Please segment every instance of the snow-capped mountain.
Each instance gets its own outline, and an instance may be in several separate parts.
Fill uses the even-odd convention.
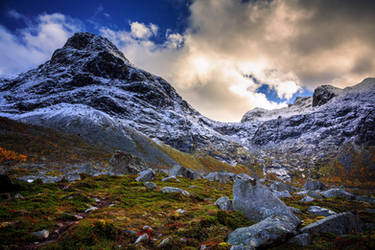
[[[75,33],[62,48],[55,51],[50,60],[36,68],[11,79],[0,80],[0,115],[14,119],[78,134],[91,142],[98,143],[110,149],[118,148],[129,151],[135,151],[134,145],[130,146],[133,135],[145,136],[157,142],[160,141],[184,152],[206,154],[233,164],[244,163],[254,159],[264,164],[267,171],[287,172],[291,169],[301,167],[301,163],[294,159],[315,159],[332,156],[338,153],[341,146],[350,143],[357,145],[375,145],[375,79],[369,78],[355,86],[341,90],[331,86],[324,85],[316,89],[313,97],[299,98],[287,108],[276,110],[253,109],[246,113],[240,123],[225,123],[213,121],[203,116],[180,97],[173,87],[163,79],[135,67],[125,57],[112,43],[105,38],[88,33]],[[265,161],[265,157],[270,157],[272,161]],[[297,155],[297,158],[286,155]]]

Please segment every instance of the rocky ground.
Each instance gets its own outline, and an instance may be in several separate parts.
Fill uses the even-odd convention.
[[[223,172],[218,172],[203,176],[192,170],[177,167],[169,171],[157,171],[150,169],[133,174],[118,176],[102,175],[98,176],[80,175],[80,180],[70,182],[63,180],[56,183],[43,183],[39,180],[29,183],[21,181],[12,181],[8,183],[6,192],[1,194],[0,203],[0,246],[5,249],[175,249],[189,248],[194,249],[250,249],[264,247],[278,249],[370,249],[375,247],[375,199],[355,190],[347,190],[343,187],[327,187],[317,182],[307,182],[304,186],[292,185],[277,181],[258,181],[244,174],[236,175]],[[7,179],[2,173],[2,182]]]

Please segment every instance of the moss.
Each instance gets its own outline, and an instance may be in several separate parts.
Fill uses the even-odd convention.
[[[231,212],[225,211],[218,211],[217,214],[218,222],[223,225],[229,227],[231,230],[235,230],[237,228],[250,226],[256,223],[255,221],[248,220],[242,212],[238,211]]]

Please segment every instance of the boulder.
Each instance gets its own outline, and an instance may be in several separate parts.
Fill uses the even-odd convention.
[[[44,229],[43,230],[35,232],[32,232],[31,235],[39,239],[40,240],[47,239],[49,236],[49,231]]]
[[[306,203],[314,201],[315,199],[309,196],[307,196],[305,197],[300,200],[299,199],[299,203]]]
[[[288,207],[294,214],[298,214],[302,213],[300,209],[294,207],[288,206]]]
[[[276,197],[282,197],[286,198],[284,197],[288,198],[292,197],[290,193],[288,193],[290,192],[286,190],[282,191],[278,191],[274,190],[273,193]]]
[[[317,206],[310,206],[307,210],[309,213],[321,216],[328,216],[336,214],[337,213],[333,211],[326,208],[324,208]]]
[[[112,156],[112,157],[109,162],[110,166],[112,167],[112,171],[117,175],[121,175],[132,174],[134,175],[148,168],[147,164],[140,158],[134,155],[130,154],[126,152],[118,151],[116,151]]]
[[[288,239],[288,244],[299,246],[306,246],[310,245],[311,241],[311,238],[309,234],[307,233],[303,233],[298,235],[297,235],[293,237],[289,240]]]
[[[274,191],[278,191],[281,192],[285,191],[292,192],[296,190],[296,188],[283,182],[277,181],[273,181],[269,186],[270,189]]]
[[[319,181],[308,179],[305,183],[303,187],[306,190],[321,190],[325,189],[325,185]]]
[[[198,172],[197,172],[191,169],[186,168],[179,165],[175,165],[169,172],[169,176],[176,176],[174,177],[181,176],[194,180],[202,177],[201,176]]]
[[[300,230],[303,233],[308,233],[312,235],[317,235],[320,233],[333,233],[337,235],[349,234],[362,231],[361,228],[361,222],[358,217],[353,214],[349,212],[341,213],[329,216],[323,219],[311,224],[304,227]]]
[[[300,221],[281,200],[276,197],[268,188],[259,183],[254,179],[250,178],[246,178],[236,177],[233,187],[233,206],[234,210],[241,211],[244,213],[247,218],[251,220],[260,221],[272,215],[284,215],[290,217],[293,222],[297,225],[301,222]]]
[[[315,199],[320,199],[324,198],[320,193],[320,192],[313,190],[308,190],[306,193],[306,195],[311,197]]]
[[[154,171],[153,170],[149,168],[149,169],[143,171],[139,173],[139,175],[136,179],[137,182],[143,182],[147,181],[154,180],[156,175]]]
[[[157,188],[157,184],[156,184],[152,182],[144,182],[145,187],[149,190],[153,190]]]
[[[180,180],[175,177],[177,176],[168,176],[170,177],[166,177],[162,179],[162,182],[167,182],[165,181],[172,182],[182,182]]]
[[[229,182],[234,179],[235,174],[226,172],[211,172],[204,177],[204,178],[209,180],[212,181],[217,181],[221,183],[225,183]]]
[[[163,187],[161,190],[161,192],[166,193],[180,193],[185,196],[190,196],[190,193],[182,189],[173,187]]]
[[[280,215],[273,215],[249,227],[237,228],[236,230],[229,234],[227,242],[231,244],[237,248],[234,249],[242,249],[238,247],[243,247],[244,250],[247,247],[252,248],[256,248],[265,247],[278,242],[282,242],[287,240],[291,237],[296,234],[296,225],[292,219],[288,216]]]
[[[322,195],[327,198],[341,198],[350,200],[355,199],[355,196],[352,194],[342,189],[336,188],[332,189],[330,189],[326,191],[321,192]]]
[[[232,201],[227,196],[224,196],[220,197],[220,198],[216,200],[215,205],[219,207],[221,210],[232,211],[233,209]]]
[[[0,193],[11,192],[16,191],[20,189],[20,186],[16,184],[13,183],[13,182],[8,175],[7,171],[2,167],[0,167]]]

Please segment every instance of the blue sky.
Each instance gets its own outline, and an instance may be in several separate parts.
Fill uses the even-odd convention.
[[[107,37],[119,48],[132,63],[139,67],[164,78],[172,84],[181,96],[200,112],[213,119],[223,121],[239,121],[244,113],[250,109],[260,107],[268,109],[281,108],[294,101],[297,96],[310,96],[315,88],[322,84],[331,84],[337,87],[346,87],[357,83],[366,78],[375,74],[375,32],[373,28],[375,1],[325,0],[308,1],[304,0],[260,0],[254,1],[232,0],[166,0],[86,1],[58,0],[54,1],[40,0],[32,1],[20,0],[16,1],[2,0],[0,6],[0,77],[10,77],[35,67],[49,59],[54,50],[63,46],[66,40],[75,32],[86,31]],[[245,77],[252,74],[253,78]]]

